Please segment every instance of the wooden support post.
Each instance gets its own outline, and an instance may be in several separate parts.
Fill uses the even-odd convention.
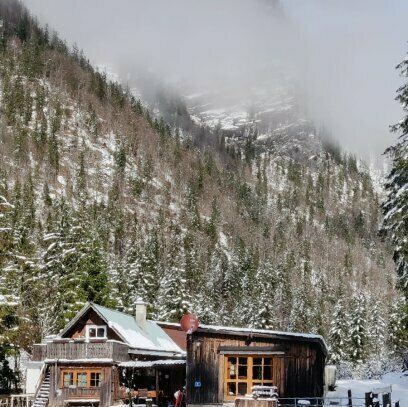
[[[156,386],[156,404],[159,405],[159,370],[156,366],[155,372]]]
[[[391,394],[389,393],[385,393],[382,395],[383,407],[391,407],[392,405],[391,398]]]
[[[374,393],[372,394],[373,400],[373,407],[380,407],[380,402],[378,396],[379,395]]]
[[[348,407],[352,407],[352,393],[350,388],[348,391]]]
[[[365,393],[365,403],[366,407],[371,407],[373,406],[372,397],[372,392],[369,392]]]

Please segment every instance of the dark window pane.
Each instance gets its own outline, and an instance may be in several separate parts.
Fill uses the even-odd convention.
[[[238,383],[238,395],[243,395],[247,394],[247,383]]]
[[[98,328],[97,331],[97,337],[101,337],[101,338],[105,337],[105,329],[103,328]]]
[[[89,337],[94,338],[92,337],[96,337],[96,329],[94,328],[89,328]]]
[[[272,365],[272,358],[264,358],[264,365]]]
[[[232,396],[236,395],[236,383],[227,383],[227,391],[228,395]]]
[[[90,386],[93,387],[100,387],[101,385],[101,374],[98,372],[91,372],[90,382]]]
[[[253,364],[256,365],[262,365],[262,358],[254,358],[253,360]]]
[[[256,380],[262,380],[262,366],[253,366],[253,379]]]
[[[263,379],[266,380],[272,380],[272,366],[264,366],[264,375]]]
[[[239,360],[239,364],[242,365],[247,365],[247,358],[240,357]]]
[[[238,378],[241,379],[246,379],[247,377],[247,366],[245,365],[246,366],[239,365],[238,370]]]
[[[233,364],[235,365],[237,362],[237,358],[235,357],[229,357],[228,359],[228,363]]]

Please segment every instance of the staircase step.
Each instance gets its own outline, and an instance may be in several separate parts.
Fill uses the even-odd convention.
[[[48,371],[45,376],[38,390],[37,396],[33,403],[32,407],[46,407],[48,406],[50,390],[51,385],[50,376],[50,372]]]

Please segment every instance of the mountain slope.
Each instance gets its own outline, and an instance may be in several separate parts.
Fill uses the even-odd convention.
[[[176,129],[157,119],[117,83],[107,81],[104,75],[96,71],[78,50],[69,50],[59,38],[40,28],[16,1],[7,0],[0,3],[0,16],[5,20],[5,33],[1,48],[0,71],[1,95],[0,134],[0,318],[5,329],[1,340],[29,349],[32,342],[41,336],[56,331],[88,300],[130,311],[139,295],[149,302],[151,317],[177,321],[186,310],[197,313],[203,322],[319,332],[332,340],[334,353],[350,360],[364,359],[391,339],[378,329],[380,317],[384,324],[392,323],[391,308],[395,294],[390,247],[376,235],[379,222],[378,197],[367,170],[353,158],[317,149],[312,159],[295,160],[288,154],[280,155],[269,149],[258,151],[249,143],[226,143],[221,135],[215,143],[202,143],[191,137],[180,138]],[[194,125],[194,133],[207,138],[214,136],[213,131]],[[353,341],[361,344],[358,354],[354,354]],[[9,323],[10,314],[19,316]]]

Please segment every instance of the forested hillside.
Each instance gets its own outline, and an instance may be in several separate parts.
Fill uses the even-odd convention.
[[[40,27],[15,0],[3,0],[0,4],[0,17],[5,21],[0,53],[0,343],[7,353],[19,348],[27,349],[44,335],[57,332],[87,300],[132,312],[136,297],[143,297],[150,305],[150,318],[177,321],[184,312],[193,311],[203,322],[322,333],[331,345],[334,360],[363,361],[387,345],[391,350],[398,331],[400,301],[395,289],[390,246],[377,235],[381,217],[378,193],[364,164],[352,157],[322,144],[318,153],[309,160],[300,160],[265,149],[259,152],[250,144],[226,143],[222,133],[203,128],[201,132],[216,141],[204,145],[191,135],[180,137],[180,130],[155,117],[125,89],[94,69],[80,51],[70,48],[57,36]]]

